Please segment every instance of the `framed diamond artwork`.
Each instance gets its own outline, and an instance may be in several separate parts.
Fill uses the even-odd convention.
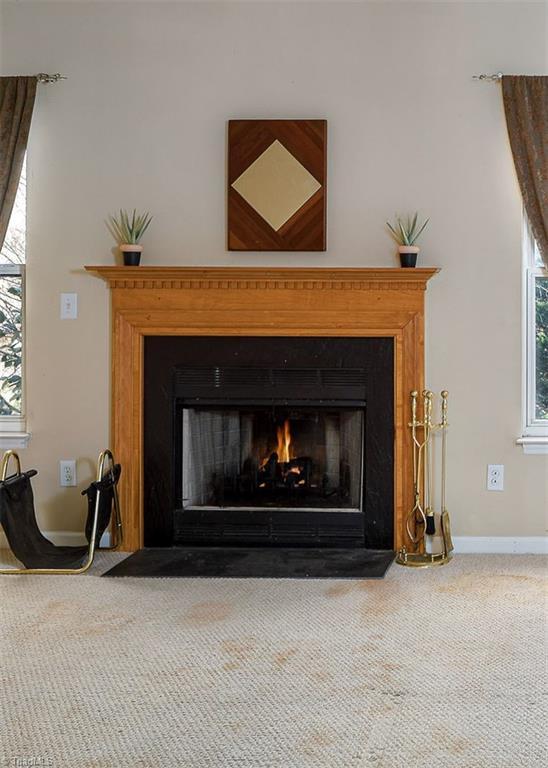
[[[228,249],[232,251],[326,251],[326,168],[327,120],[230,120],[228,129]]]

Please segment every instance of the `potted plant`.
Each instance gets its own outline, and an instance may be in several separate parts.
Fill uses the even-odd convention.
[[[110,231],[119,244],[119,249],[123,254],[124,266],[139,266],[141,255],[143,248],[140,242],[153,217],[147,212],[138,215],[135,208],[130,218],[128,211],[120,209],[119,217],[109,216],[107,224]]]
[[[405,220],[396,215],[396,221],[394,226],[386,222],[392,236],[398,244],[398,249],[400,256],[401,267],[416,267],[417,256],[421,248],[414,245],[430,220],[426,219],[420,227],[418,221],[418,213],[414,213],[413,219],[408,215]]]

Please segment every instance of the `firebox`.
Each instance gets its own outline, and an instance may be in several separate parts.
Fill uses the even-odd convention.
[[[183,510],[216,509],[268,509],[284,511],[315,510],[349,510],[360,512],[362,507],[363,415],[360,410],[303,406],[239,407],[232,405],[228,408],[212,407],[184,408],[182,412],[182,492],[181,505]]]
[[[145,545],[354,546],[391,550],[393,543],[393,339],[147,337],[145,344]]]

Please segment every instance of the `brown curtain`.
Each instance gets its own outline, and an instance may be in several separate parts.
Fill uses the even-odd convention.
[[[20,76],[18,77],[0,77],[0,250],[3,245],[17,190],[25,154],[35,98],[37,82],[36,76]]]
[[[519,183],[527,216],[544,263],[548,269],[548,76],[504,76],[502,80],[503,100],[510,142]]]

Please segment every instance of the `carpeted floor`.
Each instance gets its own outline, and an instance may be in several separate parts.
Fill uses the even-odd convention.
[[[0,719],[0,764],[82,768],[170,767],[225,768],[541,768],[548,764],[546,749],[546,707],[540,701],[546,686],[546,559],[538,556],[458,556],[448,567],[420,572],[393,566],[383,581],[96,578],[117,561],[120,555],[101,555],[92,573],[81,577],[0,577],[0,654],[1,674]]]

